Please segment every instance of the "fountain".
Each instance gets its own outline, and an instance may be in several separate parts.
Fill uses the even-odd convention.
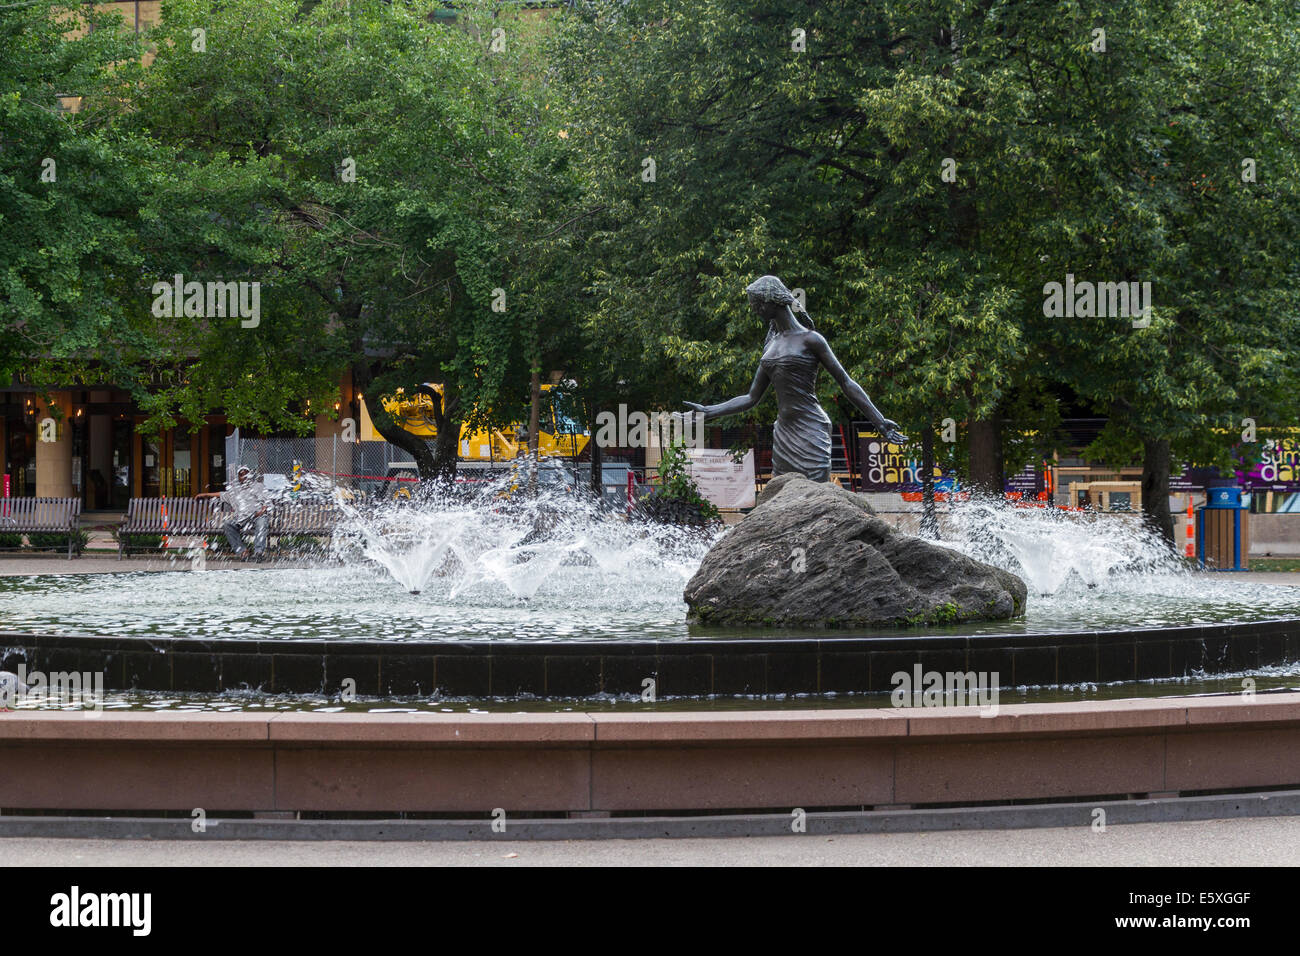
[[[1057,593],[1073,573],[1090,588],[1096,588],[1117,568],[1185,578],[1188,572],[1162,541],[1136,518],[1057,509],[1017,507],[998,502],[977,501],[960,504],[949,516],[950,539],[938,541],[976,558],[1017,573],[1037,596],[1049,596]],[[1015,562],[1006,561],[1008,552]]]
[[[315,551],[257,571],[225,569],[211,558],[200,575],[179,559],[175,571],[0,578],[0,668],[103,670],[107,687],[213,692],[244,689],[329,694],[349,677],[364,695],[469,697],[640,695],[650,678],[660,696],[872,693],[890,689],[883,662],[905,655],[939,668],[996,670],[1016,686],[1066,685],[1218,673],[1300,660],[1300,592],[1189,572],[1135,522],[1114,518],[976,503],[946,513],[942,544],[1017,575],[1029,585],[1028,609],[1022,619],[907,629],[793,630],[715,628],[687,624],[683,588],[721,532],[637,522],[581,496],[547,491],[528,499],[499,484],[368,507],[346,503],[336,533]]]
[[[507,593],[514,602],[530,602],[549,581],[553,593],[633,591],[648,573],[671,582],[687,561],[698,560],[712,538],[681,529],[658,527],[630,521],[589,499],[543,488],[535,498],[511,494],[508,477],[487,483],[471,494],[427,492],[416,499],[363,509],[343,503],[345,517],[322,556],[325,564],[377,565],[415,596],[432,587],[439,600],[457,607],[467,595],[475,598],[466,608],[501,602]],[[571,570],[556,579],[562,566]]]

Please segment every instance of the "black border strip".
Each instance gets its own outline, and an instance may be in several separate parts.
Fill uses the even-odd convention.
[[[898,671],[977,671],[1004,687],[1118,682],[1230,673],[1300,661],[1300,618],[1263,621],[1147,629],[1034,634],[708,639],[681,641],[453,642],[322,641],[164,638],[0,633],[0,667],[13,671],[20,662],[30,671],[104,673],[104,689],[204,693],[251,689],[272,693],[337,694],[349,678],[361,696],[505,699],[531,696],[581,699],[600,695],[641,696],[652,679],[655,698],[888,693]]]

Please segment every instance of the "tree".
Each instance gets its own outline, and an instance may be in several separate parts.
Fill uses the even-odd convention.
[[[770,3],[758,8],[732,0],[712,0],[685,8],[668,3],[590,4],[557,39],[559,67],[581,108],[577,129],[593,205],[606,210],[591,238],[592,284],[601,301],[587,322],[614,363],[653,369],[653,398],[670,402],[703,389],[732,393],[749,382],[762,333],[744,306],[742,290],[758,273],[775,272],[806,292],[808,309],[848,369],[906,429],[924,435],[948,416],[960,420],[989,414],[1001,397],[1002,381],[1022,354],[1017,328],[1006,319],[1017,295],[987,267],[1005,212],[968,187],[969,172],[948,179],[954,137],[970,137],[969,162],[995,175],[996,129],[979,109],[979,98],[991,99],[977,67],[953,56],[952,19],[909,3],[889,3],[870,13],[851,3]],[[827,405],[839,401],[825,381]]]
[[[114,28],[121,17],[72,3],[41,2],[0,6],[0,168],[0,375],[7,380],[20,371],[39,389],[82,381],[108,381],[121,372],[121,351],[142,347],[144,340],[132,323],[126,294],[141,262],[136,235],[141,143],[116,131],[110,113],[75,112],[76,94],[94,95],[110,65],[138,54],[135,39]]]
[[[150,396],[148,407],[157,424],[222,407],[232,423],[307,432],[310,408],[331,407],[340,373],[350,370],[355,387],[367,394],[376,427],[386,439],[413,452],[422,477],[454,470],[461,419],[513,413],[532,369],[569,345],[556,330],[555,303],[529,285],[536,272],[562,253],[539,228],[565,199],[563,144],[554,145],[534,74],[523,68],[531,45],[522,41],[497,53],[477,25],[486,12],[467,9],[468,28],[435,24],[419,8],[367,0],[305,8],[295,0],[177,1],[149,37],[158,52],[151,64],[117,71],[118,97],[133,104],[126,122],[157,143],[151,167],[154,187],[145,211],[150,272],[209,281],[254,280],[262,285],[265,318],[257,327],[204,315],[174,323],[176,375]],[[373,400],[400,390],[433,396],[439,439],[434,449],[404,430]]]
[[[1272,172],[1293,167],[1298,157],[1292,128],[1297,104],[1293,78],[1300,49],[1284,5],[1127,2],[1061,17],[1046,25],[1029,16],[1010,17],[995,55],[1021,72],[1029,96],[1017,155],[1028,158],[1022,177],[1040,188],[1023,191],[1024,246],[1008,237],[1006,268],[1028,289],[1071,276],[1091,282],[1150,283],[1149,316],[1048,317],[1028,294],[1022,319],[1034,364],[1110,418],[1106,433],[1092,451],[1118,464],[1143,463],[1143,508],[1150,523],[1172,544],[1173,530],[1168,504],[1170,471],[1175,460],[1226,461],[1227,444],[1216,430],[1253,411],[1261,420],[1294,418],[1297,287],[1293,250],[1300,225],[1295,184],[1283,175],[1244,183],[1242,158],[1258,153]],[[1104,50],[1085,39],[1105,22]]]
[[[1287,254],[1296,240],[1295,185],[1279,174],[1294,165],[1296,37],[1283,2],[1241,5],[1145,0],[1059,5],[987,2],[956,5],[749,3],[713,0],[690,5],[644,2],[587,4],[558,39],[562,71],[582,109],[578,124],[591,193],[606,214],[590,239],[600,308],[589,319],[593,331],[616,329],[607,354],[653,370],[661,397],[706,387],[732,392],[748,381],[759,332],[741,306],[739,291],[755,273],[777,272],[807,290],[809,308],[849,369],[907,429],[925,436],[941,416],[968,422],[972,484],[1000,495],[1005,449],[997,424],[1005,410],[1044,403],[1036,419],[1050,425],[1058,397],[1074,396],[1101,409],[1143,455],[1148,517],[1172,541],[1167,496],[1170,455],[1206,446],[1216,427],[1245,406],[1279,418],[1294,415],[1296,268]],[[1148,327],[1133,328],[1130,316],[1047,317],[1043,308],[1048,285],[1069,275],[1097,283],[1149,282],[1158,293]],[[1258,154],[1277,175],[1265,184],[1239,182],[1241,158]]]

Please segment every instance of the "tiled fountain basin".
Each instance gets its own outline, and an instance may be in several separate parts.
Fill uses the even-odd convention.
[[[104,674],[104,689],[207,693],[249,689],[272,693],[337,695],[346,688],[364,696],[473,698],[641,696],[652,687],[656,698],[884,693],[894,689],[893,674],[912,671],[975,672],[1003,687],[1076,685],[1230,673],[1300,660],[1300,618],[1145,629],[1038,634],[918,635],[760,639],[694,639],[686,641],[534,641],[430,642],[191,639],[0,633],[0,669]]]

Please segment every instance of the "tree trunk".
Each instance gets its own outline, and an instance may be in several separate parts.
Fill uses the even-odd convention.
[[[434,455],[424,439],[409,432],[392,422],[380,422],[377,417],[371,416],[374,427],[385,440],[399,448],[410,453],[414,458],[417,470],[422,479],[427,479],[433,476],[435,472]]]
[[[403,429],[394,421],[386,420],[382,408],[381,397],[370,393],[373,377],[371,368],[365,362],[357,362],[352,365],[352,378],[355,391],[362,395],[370,394],[371,420],[375,429],[386,441],[411,454],[415,461],[420,478],[430,477],[434,471],[434,458],[424,440]]]
[[[920,529],[923,537],[939,538],[939,529],[935,507],[934,474],[935,462],[933,430],[928,421],[922,431],[922,498],[923,508]]]
[[[1169,493],[1171,462],[1171,451],[1169,439],[1143,440],[1143,470],[1141,482],[1142,508],[1145,522],[1165,540],[1172,550],[1175,542],[1173,519],[1169,507]]]
[[[458,413],[460,408],[459,400],[450,384],[444,383],[442,394],[423,384],[413,391],[432,398],[436,432],[433,451],[429,455],[428,471],[421,465],[420,474],[422,479],[449,482],[455,479],[459,450],[460,418]],[[424,441],[416,436],[411,436],[423,445]]]
[[[589,444],[591,451],[591,480],[590,484],[592,493],[599,499],[603,494],[603,450],[596,438],[597,432],[595,422],[599,420],[600,408],[596,407],[593,411],[590,428],[591,436]]]
[[[987,419],[971,419],[969,429],[969,459],[970,483],[972,490],[1001,500],[1004,495],[1004,480],[1000,425],[996,408]]]
[[[540,386],[540,372],[535,362],[531,376],[531,387],[529,421],[529,495],[537,495],[537,478],[539,454],[539,436],[541,391]]]

